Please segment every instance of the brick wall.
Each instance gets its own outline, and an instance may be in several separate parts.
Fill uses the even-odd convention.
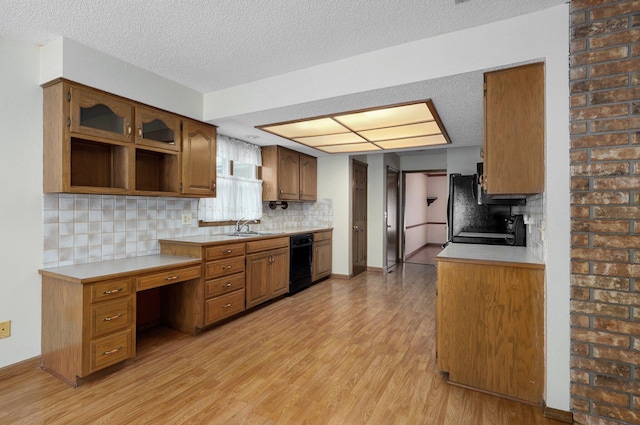
[[[594,425],[640,424],[640,0],[613,1],[601,0],[571,0],[571,52],[570,63],[571,97],[572,291],[571,324],[572,409],[576,423]]]

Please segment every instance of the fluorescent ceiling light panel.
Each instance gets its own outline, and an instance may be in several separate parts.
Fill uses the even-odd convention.
[[[430,100],[416,102],[400,104],[311,118],[302,120],[271,124],[255,127],[257,128],[328,153],[348,153],[423,147],[451,143],[433,104]]]
[[[369,143],[360,143],[356,144],[346,144],[320,147],[316,148],[325,152],[330,153],[350,153],[355,152],[374,151],[381,150],[381,148],[373,144]]]
[[[442,134],[438,134],[436,135],[424,136],[405,139],[400,139],[376,142],[376,144],[386,150],[393,149],[413,148],[420,147],[444,144],[448,143]]]
[[[370,141],[375,142],[379,141],[429,135],[440,134],[440,129],[435,121],[392,127],[358,132],[361,136]]]
[[[355,133],[343,133],[337,134],[325,135],[301,138],[296,138],[292,140],[312,147],[330,145],[346,144],[357,143],[363,143],[368,141],[363,138]]]
[[[282,125],[275,125],[262,128],[263,129],[286,138],[293,139],[302,137],[306,137],[330,134],[347,133],[350,131],[342,126],[331,118],[322,118],[320,119],[314,119],[306,121],[299,121]]]
[[[335,117],[336,120],[353,131],[359,131],[417,123],[427,121],[431,121],[434,119],[426,103],[415,104],[367,111],[351,114],[339,115]]]

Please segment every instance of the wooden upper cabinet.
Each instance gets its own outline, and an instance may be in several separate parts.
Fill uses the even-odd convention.
[[[278,198],[284,200],[299,200],[299,165],[300,167],[299,155],[297,152],[286,149],[278,149]]]
[[[279,146],[264,146],[262,150],[263,201],[294,201],[303,200],[315,201],[317,197],[317,162],[316,158]]]
[[[58,79],[43,85],[44,114],[43,137],[43,192],[166,196],[215,196],[215,126],[195,121],[128,99],[63,79]],[[185,133],[180,127],[185,121]]]
[[[485,190],[491,195],[524,194],[535,194],[544,192],[544,146],[545,126],[544,103],[544,63],[528,65],[486,73],[484,77],[484,138],[483,151]]]
[[[196,121],[185,119],[183,121],[182,158],[183,162],[182,167],[182,193],[207,197],[216,197],[216,127],[211,125]]]
[[[300,158],[299,162],[300,164],[300,178],[299,199],[307,201],[317,201],[317,158],[303,154],[299,154]]]
[[[125,142],[131,142],[133,120],[133,108],[132,104],[109,94],[83,87],[67,86],[65,91],[67,100],[70,104],[70,115],[68,123],[71,133],[100,137]]]
[[[179,151],[181,139],[180,125],[181,121],[180,117],[152,108],[140,106],[135,108],[135,140],[136,144],[146,146],[174,151]]]

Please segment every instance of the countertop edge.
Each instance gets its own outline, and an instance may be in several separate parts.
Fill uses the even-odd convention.
[[[436,256],[436,261],[443,261],[478,264],[496,265],[540,269],[545,269],[545,263],[526,247],[500,246],[476,244],[451,243]]]
[[[79,264],[74,265],[39,269],[38,273],[43,276],[59,279],[71,282],[83,284],[90,283],[107,279],[113,279],[137,275],[135,274],[149,273],[179,267],[201,264],[201,260],[193,257],[176,256],[163,254],[152,254],[154,255],[141,256]]]

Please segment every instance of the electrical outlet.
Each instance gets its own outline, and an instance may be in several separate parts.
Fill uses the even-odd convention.
[[[192,222],[192,214],[188,213],[184,213],[186,214],[182,214],[182,224],[185,225],[190,225]]]
[[[8,321],[4,322],[0,322],[0,339],[10,337],[11,335],[11,321]]]

